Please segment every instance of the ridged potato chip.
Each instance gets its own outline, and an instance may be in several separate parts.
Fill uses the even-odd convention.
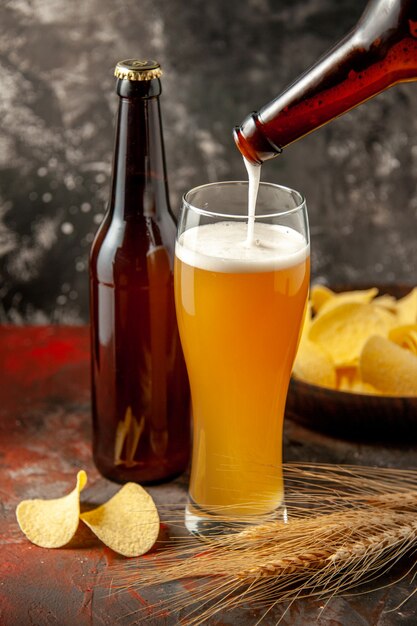
[[[360,379],[360,375],[357,366],[352,366],[350,367],[341,367],[337,368],[336,373],[336,388],[345,391],[349,391],[356,382]]]
[[[330,300],[334,297],[335,293],[327,287],[318,283],[311,288],[310,297],[312,308],[315,314],[317,314],[326,302]]]
[[[297,355],[293,370],[295,376],[307,382],[327,387],[334,388],[336,381],[336,375],[333,362],[329,354],[323,348],[306,338],[301,344],[299,349]]]
[[[312,287],[310,296],[312,308],[316,316],[342,304],[349,302],[368,303],[372,301],[378,293],[378,288],[372,288],[363,290],[336,292],[323,285],[316,285]]]
[[[373,300],[373,304],[381,307],[391,312],[392,313],[396,313],[396,307],[397,301],[394,297],[394,296],[388,294],[384,294],[382,295],[377,297]]]
[[[392,341],[400,346],[409,350],[417,355],[417,324],[410,324],[408,325],[400,326],[392,329],[389,334],[388,338]]]
[[[369,304],[353,302],[346,302],[317,316],[312,322],[309,334],[309,339],[320,346],[330,354],[336,367],[355,366],[358,362],[361,351],[369,336],[375,333],[386,337],[393,324],[393,316],[388,312]]]
[[[340,391],[343,391],[351,393],[370,394],[379,394],[380,392],[374,387],[368,383],[363,382],[358,368],[340,368],[336,370],[337,376],[336,388]]]
[[[308,337],[312,321],[312,308],[311,303],[309,300],[306,305],[303,322],[299,345],[299,350],[301,345]]]
[[[409,396],[413,396],[417,395],[417,356],[397,345],[388,339],[380,336],[373,336],[368,339],[363,349],[360,360],[360,369],[362,380],[372,385],[382,392],[390,395]]]
[[[367,304],[371,302],[378,293],[378,289],[374,288],[365,290],[349,291],[337,293],[329,290],[332,295],[323,303],[318,312],[318,317],[329,311],[346,303],[352,303]]]
[[[407,351],[417,356],[417,286],[399,300],[388,294],[377,296],[378,288],[344,292],[335,292],[321,284],[311,288],[310,309],[315,315],[306,317],[299,349],[294,367],[294,376],[310,383],[354,393],[377,394],[389,393],[415,395],[413,384],[395,382],[397,374],[392,374],[392,380],[383,367],[388,370],[395,366],[388,359],[395,359],[389,350],[387,354],[387,363],[383,366],[384,356],[379,347],[371,351],[372,343],[368,345],[370,337],[377,336],[387,339],[401,347],[402,352],[396,353],[400,369],[405,357],[403,353]],[[369,380],[364,378],[362,368],[358,367],[362,359],[362,352],[364,352],[364,363],[369,369]],[[389,380],[388,388],[384,389],[383,380]],[[381,382],[375,371],[380,368]],[[407,380],[409,375],[403,374]]]
[[[65,496],[60,498],[47,500],[39,499],[25,500],[19,503],[16,510],[17,521],[22,531],[31,542],[41,547],[50,548],[58,548],[67,544],[74,536],[78,527],[80,510],[80,493],[88,480],[85,470],[78,471],[76,486],[72,492]]]
[[[140,486],[134,483],[127,483],[106,503],[93,510],[81,514],[80,518],[96,535],[101,541],[116,552],[128,557],[139,556],[149,551],[153,546],[158,536],[160,525],[159,516],[155,505],[150,495]]]

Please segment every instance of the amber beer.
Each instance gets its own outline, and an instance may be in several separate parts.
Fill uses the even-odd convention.
[[[177,241],[174,273],[177,317],[191,387],[194,422],[194,438],[189,501],[203,511],[242,519],[246,516],[267,514],[277,509],[283,501],[282,456],[282,427],[286,396],[307,299],[309,280],[309,247],[307,237],[290,227],[255,222],[254,244],[248,248],[246,241],[247,224],[242,221],[225,221],[191,227],[180,235]]]

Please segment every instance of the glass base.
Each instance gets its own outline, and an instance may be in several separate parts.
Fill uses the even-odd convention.
[[[248,526],[264,524],[273,521],[282,521],[282,523],[287,523],[288,519],[286,507],[284,501],[275,509],[269,513],[250,516],[228,517],[224,515],[214,513],[206,510],[191,499],[190,498],[185,510],[185,525],[188,531],[193,535],[202,539],[207,538],[207,539],[239,532],[248,528]]]

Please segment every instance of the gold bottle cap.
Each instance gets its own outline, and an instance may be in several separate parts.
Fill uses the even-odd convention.
[[[159,63],[153,60],[145,60],[129,59],[117,63],[114,74],[117,78],[132,81],[147,81],[158,78],[163,74]]]

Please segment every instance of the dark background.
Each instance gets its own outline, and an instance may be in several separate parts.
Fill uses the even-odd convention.
[[[177,212],[182,193],[194,185],[216,180],[245,178],[245,170],[232,139],[232,128],[250,112],[268,102],[353,26],[365,6],[364,0],[107,0],[2,0],[0,9],[0,321],[16,323],[82,323],[88,319],[88,255],[93,237],[104,213],[109,190],[113,142],[113,126],[117,100],[114,91],[113,69],[117,60],[130,57],[156,58],[164,68],[162,103],[165,141],[172,205]],[[416,283],[417,239],[417,84],[399,85],[286,149],[280,157],[264,165],[262,179],[298,188],[307,196],[312,238],[313,279],[330,283],[351,281]]]

